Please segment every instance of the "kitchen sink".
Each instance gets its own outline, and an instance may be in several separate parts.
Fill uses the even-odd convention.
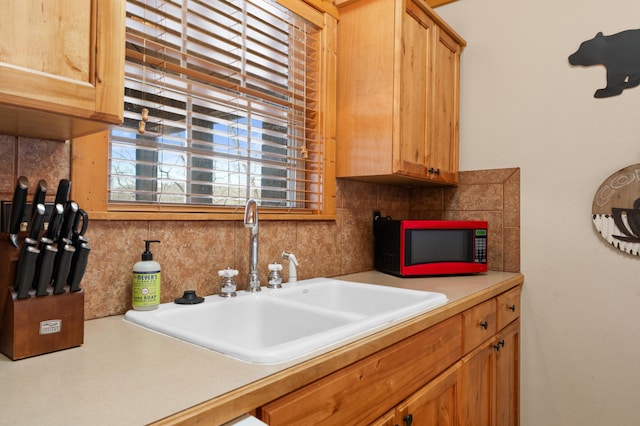
[[[370,284],[349,282],[325,278],[302,280],[298,284],[278,289],[263,288],[259,293],[239,291],[234,298],[222,298],[216,295],[207,296],[203,303],[195,305],[162,304],[154,311],[128,311],[125,315],[125,320],[157,332],[201,346],[249,363],[262,364],[273,364],[288,361],[311,353],[322,348],[359,335],[386,324],[430,310],[447,302],[446,295],[439,293],[395,288]]]

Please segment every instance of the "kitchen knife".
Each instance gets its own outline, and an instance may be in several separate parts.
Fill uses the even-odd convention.
[[[37,258],[39,254],[39,250],[35,247],[25,245],[25,248],[19,257],[18,266],[14,288],[17,293],[17,299],[25,299],[30,297],[29,290],[31,290],[32,286]]]
[[[15,190],[13,196],[10,213],[9,230],[11,243],[17,248],[18,246],[18,234],[20,230],[20,226],[24,215],[28,186],[28,179],[24,176],[20,176],[17,181]]]
[[[88,258],[91,248],[87,243],[80,243],[73,256],[71,269],[67,281],[70,287],[70,292],[76,292],[81,290],[80,283],[86,270],[86,267],[88,262]]]
[[[34,213],[31,218],[29,225],[28,238],[35,240],[38,240],[39,233],[42,228],[44,222],[45,208],[44,204],[40,203],[35,206]]]
[[[43,204],[44,206],[46,193],[48,186],[46,180],[41,179],[38,183],[34,192],[33,200],[31,205],[30,214],[30,223],[32,222],[33,218],[37,211],[38,204]]]
[[[71,235],[71,231],[74,223],[76,214],[78,210],[78,206],[76,202],[72,201],[68,201],[65,208],[64,213],[63,220],[59,236],[59,242],[63,239],[69,239]]]
[[[59,203],[55,205],[50,218],[48,228],[45,237],[53,241],[57,241],[57,237],[60,230],[60,227],[62,224],[64,209],[63,205]]]
[[[59,182],[54,203],[55,204],[60,204],[63,206],[65,206],[68,200],[70,192],[71,182],[67,179],[61,179]]]
[[[58,247],[57,259],[54,261],[58,264],[55,267],[53,286],[54,284],[54,289],[53,294],[55,295],[65,293],[64,287],[67,281],[70,270],[71,262],[75,249],[72,245],[67,244],[62,247]]]
[[[37,260],[36,271],[33,283],[36,290],[36,296],[45,296],[49,294],[48,289],[52,276],[55,259],[58,249],[51,245],[47,245],[41,250]]]

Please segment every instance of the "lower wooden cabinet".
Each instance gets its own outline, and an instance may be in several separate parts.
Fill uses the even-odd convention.
[[[520,380],[520,321],[519,319],[500,332],[497,340],[500,347],[497,355],[496,380],[497,385],[496,396],[496,418],[498,426],[515,426],[519,425],[520,410],[519,412],[520,398],[519,388]]]
[[[520,337],[520,320],[518,319],[509,325],[464,357],[462,361],[461,374],[463,391],[461,400],[462,414],[462,424],[470,426],[517,426],[519,422],[519,365]]]
[[[269,425],[314,425],[318,424],[341,425],[369,424],[438,376],[443,371],[460,359],[461,353],[461,316],[456,315],[394,345],[340,370],[268,404],[259,410],[261,419]]]
[[[468,309],[396,344],[276,400],[258,409],[259,417],[269,425],[364,425],[387,426],[519,426],[520,310],[520,285]]]
[[[395,410],[394,425],[401,425],[405,426],[420,425],[455,426],[459,425],[459,401],[461,388],[460,373],[460,363],[457,363],[399,405]]]

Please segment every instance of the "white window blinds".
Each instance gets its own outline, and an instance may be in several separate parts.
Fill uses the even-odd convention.
[[[124,124],[110,132],[110,158],[109,199],[111,203],[193,204],[198,205],[231,206],[243,205],[248,197],[256,198],[261,205],[289,209],[320,209],[323,153],[319,122],[319,28],[269,0],[128,0],[126,25],[125,104]]]

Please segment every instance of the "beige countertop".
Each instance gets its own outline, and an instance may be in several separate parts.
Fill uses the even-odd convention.
[[[80,347],[17,361],[12,361],[0,353],[0,423],[13,425],[124,424],[130,425],[147,424],[186,410],[183,420],[198,412],[224,407],[219,417],[230,419],[247,411],[245,404],[264,403],[278,396],[276,389],[287,391],[287,386],[295,386],[314,380],[333,366],[340,367],[376,349],[378,335],[390,336],[385,330],[379,330],[332,347],[326,348],[306,357],[276,365],[253,365],[149,331],[124,321],[122,316],[114,316],[85,322],[84,344]],[[492,291],[503,291],[500,286],[507,282],[521,281],[521,274],[498,272],[463,277],[399,278],[373,271],[337,277],[346,280],[445,293],[450,301],[444,306],[420,316],[421,326],[445,318],[448,311],[466,309],[473,301],[474,295],[493,296]],[[417,319],[408,319],[399,324],[390,324],[386,328],[395,327],[400,332],[414,332],[410,328],[419,326]],[[236,403],[245,394],[251,402]]]

